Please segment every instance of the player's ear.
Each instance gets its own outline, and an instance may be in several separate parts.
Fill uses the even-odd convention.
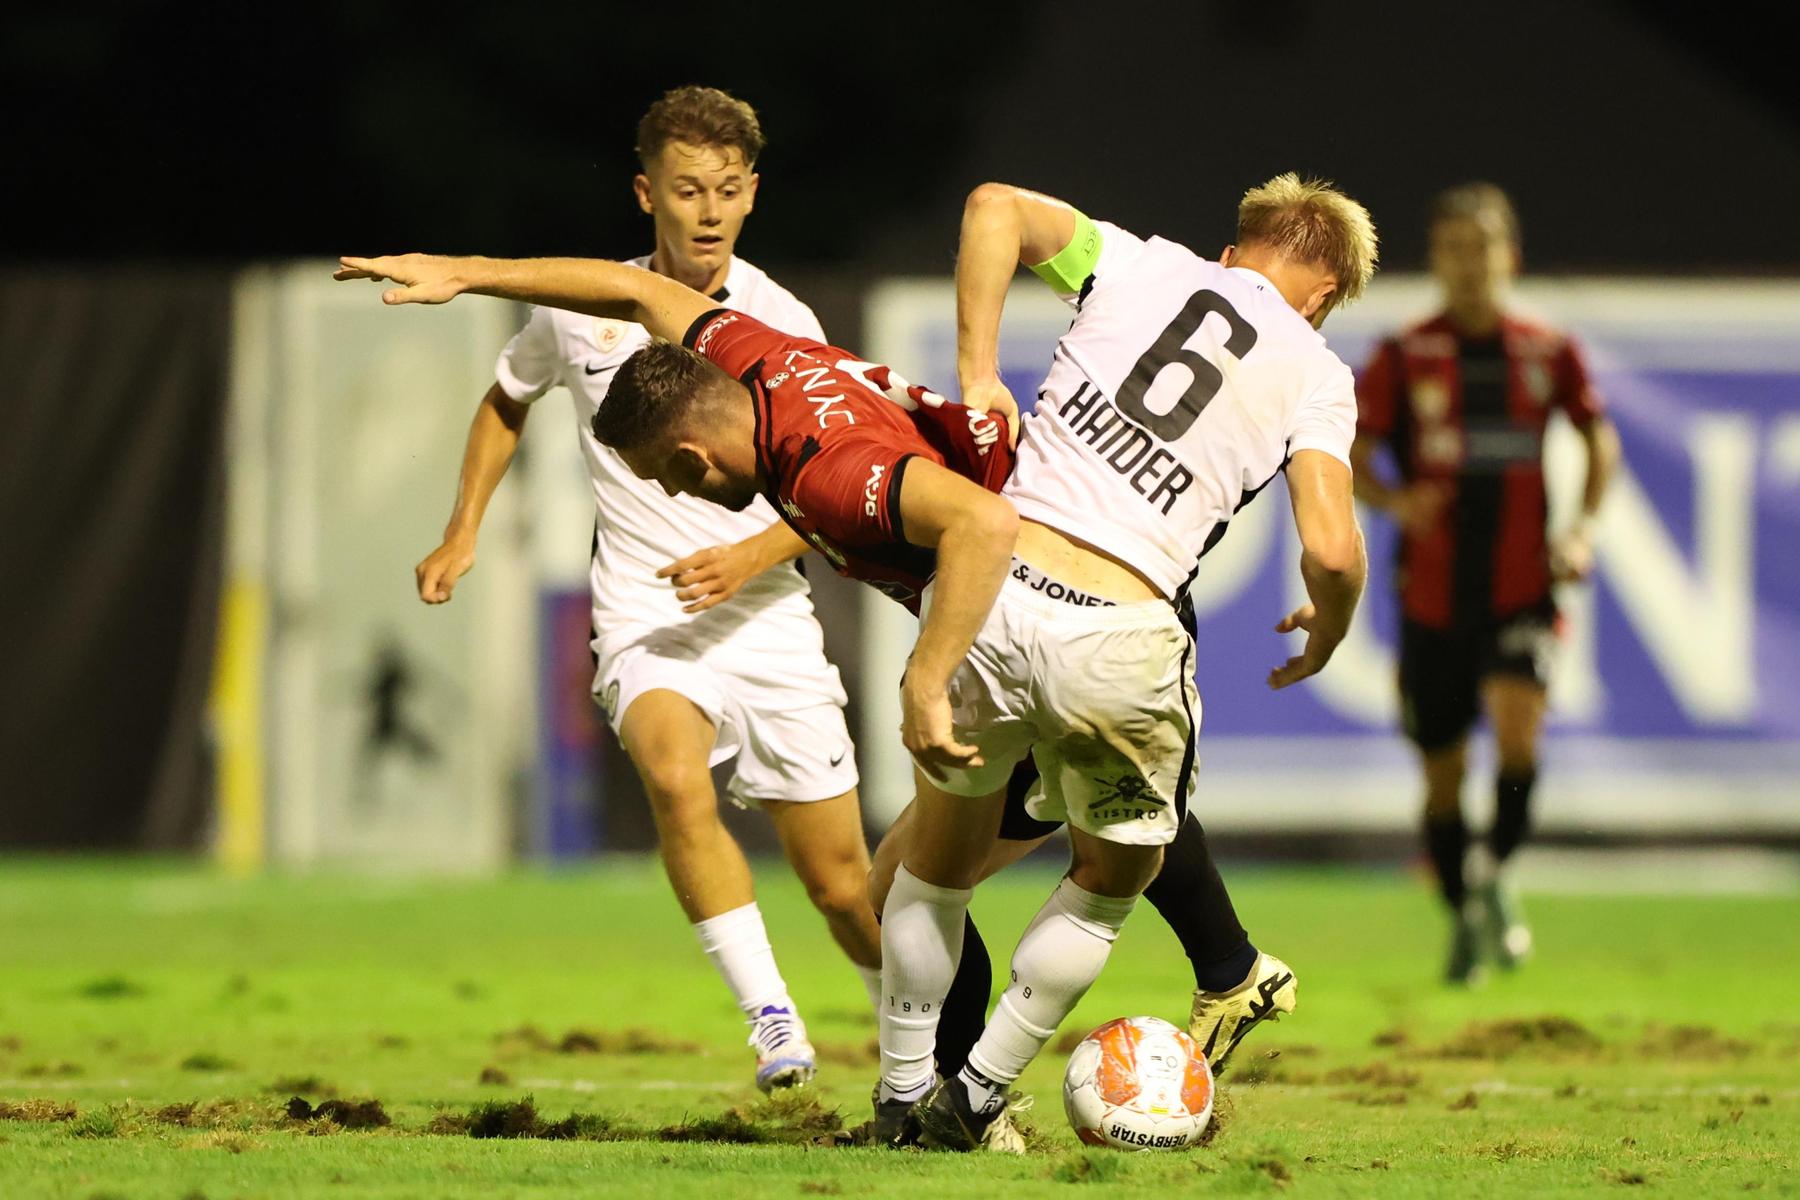
[[[1218,260],[1220,265],[1228,268],[1232,266],[1235,256],[1236,245],[1232,244],[1228,244],[1222,251]]]
[[[1336,279],[1327,279],[1315,287],[1308,297],[1301,314],[1315,329],[1321,325],[1329,310],[1329,302],[1339,289]]]
[[[746,214],[753,211],[760,177],[756,172],[752,171],[748,177],[746,188],[746,201],[745,210]]]
[[[633,189],[642,211],[647,214],[652,214],[654,210],[651,197],[651,184],[646,174],[640,173],[633,178]]]

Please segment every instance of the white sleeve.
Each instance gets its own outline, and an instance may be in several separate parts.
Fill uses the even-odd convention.
[[[515,402],[531,403],[560,382],[563,364],[553,318],[553,310],[534,305],[528,322],[507,344],[498,357],[495,368],[496,379],[503,391]]]
[[[1105,278],[1107,274],[1136,258],[1146,246],[1144,240],[1127,230],[1109,222],[1099,221],[1094,223],[1102,235],[1101,248],[1091,273],[1097,282]]]
[[[1353,374],[1341,363],[1336,363],[1331,374],[1302,401],[1290,422],[1286,434],[1288,457],[1303,449],[1322,451],[1350,466],[1350,448],[1355,435],[1357,415]]]
[[[789,299],[788,311],[780,328],[784,332],[796,337],[812,339],[823,344],[829,344],[818,318],[810,307],[790,294]]]

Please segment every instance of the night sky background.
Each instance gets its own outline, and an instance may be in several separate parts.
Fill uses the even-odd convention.
[[[219,262],[396,250],[627,255],[645,250],[646,226],[630,195],[632,129],[645,106],[666,87],[694,81],[728,88],[759,107],[769,139],[761,198],[746,246],[759,262],[823,271],[935,273],[949,269],[961,196],[985,177],[1023,183],[1067,197],[1091,212],[1211,249],[1227,240],[1236,195],[1285,168],[1334,177],[1375,212],[1390,269],[1422,265],[1422,213],[1437,188],[1486,177],[1515,192],[1533,268],[1560,271],[1787,273],[1800,269],[1800,128],[1769,6],[1628,4],[1618,0],[1428,3],[1201,2],[638,5],[579,3],[469,7],[331,1],[269,9],[120,1],[16,6],[0,22],[0,142],[7,166],[0,257],[15,262],[197,259]]]

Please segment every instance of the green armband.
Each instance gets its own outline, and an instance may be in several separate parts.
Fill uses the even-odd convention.
[[[1067,295],[1077,295],[1094,272],[1102,249],[1102,236],[1095,223],[1077,209],[1075,215],[1075,232],[1069,243],[1053,258],[1029,268],[1058,292]]]

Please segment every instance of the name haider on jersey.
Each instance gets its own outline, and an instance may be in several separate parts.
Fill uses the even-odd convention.
[[[1200,558],[1223,536],[1230,520],[1303,448],[1322,451],[1348,464],[1357,412],[1352,372],[1263,276],[1248,268],[1223,266],[1159,236],[1144,240],[1113,224],[1078,216],[1076,238],[1055,263],[1080,264],[1079,273],[1050,269],[1039,272],[1079,314],[1058,344],[1034,414],[1026,419],[1013,475],[1003,491],[1023,516],[1099,547],[1140,572],[1167,597],[1176,598],[1193,579]]]
[[[1001,419],[965,408],[924,387],[913,385],[886,366],[861,361],[849,352],[812,339],[782,333],[743,313],[717,308],[695,319],[683,343],[743,383],[750,390],[756,419],[755,447],[765,495],[790,526],[818,550],[839,573],[870,584],[918,614],[922,594],[935,571],[935,552],[905,541],[899,496],[908,460],[922,456],[992,491],[999,491],[1012,468],[1014,456]]]

